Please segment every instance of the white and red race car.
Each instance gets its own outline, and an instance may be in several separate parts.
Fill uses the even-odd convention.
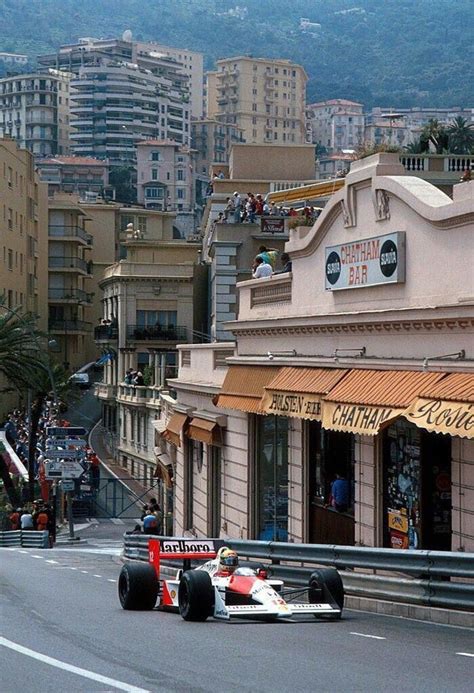
[[[204,621],[211,616],[217,619],[228,620],[235,617],[270,620],[291,619],[296,616],[328,616],[337,619],[341,618],[344,601],[344,593],[342,581],[337,570],[330,568],[317,569],[311,575],[307,587],[286,588],[281,580],[268,579],[264,567],[239,567],[231,574],[220,570],[219,554],[224,549],[223,542],[210,539],[166,539],[150,538],[148,543],[149,563],[133,561],[124,564],[119,577],[118,592],[122,608],[128,610],[152,610],[157,604],[160,609],[178,611],[186,621]],[[183,561],[183,568],[178,570],[173,578],[161,577],[161,561],[170,559]],[[191,561],[206,561],[190,570]]]

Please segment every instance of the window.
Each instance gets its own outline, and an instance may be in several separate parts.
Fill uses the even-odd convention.
[[[177,198],[181,200],[185,199],[185,189],[181,188],[178,188],[177,191]]]
[[[209,500],[208,531],[208,536],[217,537],[220,535],[221,527],[221,466],[221,448],[214,446],[208,446],[207,450],[208,472],[208,496]]]
[[[142,215],[143,216],[138,216],[138,227],[144,235],[146,233],[147,227],[147,217]]]
[[[158,170],[156,169],[152,169],[151,174],[152,172],[152,180],[158,180]]]
[[[257,110],[257,104],[253,103],[252,106],[252,111],[256,112]]]
[[[160,153],[161,152],[155,151],[153,152],[151,152],[151,160],[154,161],[159,161],[161,160]]]
[[[287,541],[288,533],[288,419],[280,416],[255,416],[256,436],[255,463],[255,505],[254,509],[255,527],[255,537],[259,540]]]
[[[178,169],[177,172],[177,180],[180,181],[185,181],[185,173],[184,169]]]
[[[7,264],[8,270],[13,271],[13,251],[10,249],[8,249],[7,258]]]
[[[163,199],[164,195],[164,193],[163,188],[153,187],[148,187],[145,191],[145,197],[149,199]]]

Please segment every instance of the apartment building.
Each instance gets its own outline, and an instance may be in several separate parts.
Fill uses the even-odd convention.
[[[172,141],[160,140],[145,140],[137,143],[137,202],[148,207],[165,211],[192,211],[193,205],[193,171],[190,147],[183,147]]]
[[[364,141],[364,121],[363,104],[345,99],[332,99],[307,105],[307,122],[309,135],[312,142],[331,152],[347,149],[355,149]]]
[[[415,129],[410,126],[402,114],[394,113],[391,114],[381,114],[367,115],[365,119],[364,138],[365,142],[376,145],[383,144],[404,148],[416,137]]]
[[[0,52],[0,62],[9,67],[13,66],[16,67],[23,67],[27,65],[28,61],[28,56],[25,54],[20,54],[5,52]]]
[[[306,140],[305,109],[307,76],[303,67],[286,60],[277,60],[255,59],[247,57],[237,57],[216,61],[217,70],[207,73],[207,116],[226,124],[235,125],[242,129],[243,137],[247,143],[266,144],[303,144]]]
[[[231,124],[225,124],[214,118],[205,118],[192,122],[192,137],[191,141],[192,147],[195,151],[196,169],[201,175],[208,176],[212,165],[215,164],[228,164],[231,147],[236,144],[245,142],[242,128]]]
[[[70,124],[69,118],[71,73],[50,69],[43,72],[28,73],[0,79],[0,136],[10,137],[16,140],[20,147],[27,149],[36,155],[45,156],[59,154],[69,154]]]
[[[198,262],[200,244],[173,239],[174,213],[148,210],[148,215],[151,222],[146,228],[137,225],[137,216],[128,223],[122,245],[125,258],[107,268],[100,283],[103,301],[103,324],[96,326],[95,335],[97,345],[107,357],[103,382],[97,386],[96,393],[102,404],[102,419],[114,442],[113,453],[120,464],[145,485],[151,484],[156,466],[155,449],[157,432],[152,424],[159,415],[159,395],[163,390],[166,378],[176,375],[178,343],[193,342],[203,330],[202,322],[205,318],[207,269]],[[131,368],[140,370],[144,377],[144,385],[132,385],[125,383],[125,373]]]
[[[369,117],[378,118],[382,116],[386,118],[396,115],[404,121],[407,127],[415,131],[421,129],[430,120],[437,120],[441,123],[447,125],[451,123],[456,117],[462,117],[466,119],[468,123],[474,123],[474,108],[463,108],[459,107],[443,108],[428,108],[417,107],[396,109],[392,107],[373,107],[368,115]]]
[[[159,43],[149,42],[148,43],[136,42],[135,45],[137,53],[146,52],[161,54],[170,58],[181,64],[183,72],[187,75],[189,81],[190,101],[191,114],[193,118],[202,118],[204,111],[204,87],[203,54],[198,52],[186,49],[169,47]]]
[[[119,39],[101,40],[86,37],[77,44],[60,47],[56,54],[41,56],[38,60],[41,65],[71,70],[75,76],[71,83],[75,91],[71,112],[71,124],[74,128],[71,150],[76,155],[108,158],[111,165],[134,164],[136,160],[136,144],[139,140],[154,138],[171,139],[182,144],[189,144],[191,111],[190,102],[189,79],[181,64],[175,60],[146,46]]]
[[[84,192],[89,192],[101,194],[108,185],[108,161],[101,160],[90,157],[76,157],[55,156],[46,158],[36,159],[35,166],[41,181],[48,184],[48,194],[53,195],[58,192],[75,193],[80,194]]]
[[[47,275],[47,186],[41,183],[35,173],[33,157],[29,151],[20,148],[14,140],[0,137],[0,295],[4,296],[6,309],[22,308],[24,312],[32,312],[38,315],[38,328],[46,332],[47,322],[47,283],[45,279]],[[0,418],[13,407],[18,404],[18,396],[14,393],[2,392],[0,399]]]

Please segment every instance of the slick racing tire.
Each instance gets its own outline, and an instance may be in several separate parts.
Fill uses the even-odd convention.
[[[159,587],[155,569],[149,564],[128,563],[123,565],[119,578],[118,585],[118,592],[121,605],[124,610],[152,610],[155,606],[157,600]]]
[[[180,581],[178,593],[179,612],[184,620],[191,621],[204,621],[213,614],[214,606],[214,589],[209,574],[204,571],[189,570],[183,573]]]
[[[308,597],[310,603],[326,602],[334,604],[335,603],[340,610],[340,614],[334,615],[337,619],[341,618],[344,602],[344,590],[342,580],[337,570],[333,568],[321,568],[315,570],[311,575],[309,582],[309,592]]]

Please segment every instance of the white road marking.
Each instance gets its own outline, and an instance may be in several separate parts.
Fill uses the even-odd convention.
[[[102,578],[102,576],[97,574],[92,575],[97,578]]]
[[[455,654],[458,655],[463,656],[470,657],[474,658],[474,653],[458,652]]]
[[[20,548],[19,553],[25,554],[28,554],[28,551],[22,550]]]
[[[49,559],[45,561],[46,563],[53,564],[59,564],[58,561],[56,561],[52,559]]]
[[[123,520],[119,518],[110,518],[112,523],[118,525],[123,525],[125,524]]]
[[[88,574],[88,571],[86,570],[81,570],[81,573]]]
[[[69,567],[70,570],[76,571],[79,570],[75,567]]]
[[[42,559],[43,557],[44,556],[36,555],[32,555],[31,557],[35,558],[36,559]]]
[[[22,646],[14,642],[0,636],[0,645],[37,660],[41,662],[74,674],[130,693],[149,693],[149,691],[99,674],[67,663]]]
[[[368,634],[365,634],[357,632],[352,632],[349,634],[362,637],[379,640],[386,640],[386,638],[385,637]]]
[[[115,583],[118,581],[115,579],[108,579],[109,582]]]

